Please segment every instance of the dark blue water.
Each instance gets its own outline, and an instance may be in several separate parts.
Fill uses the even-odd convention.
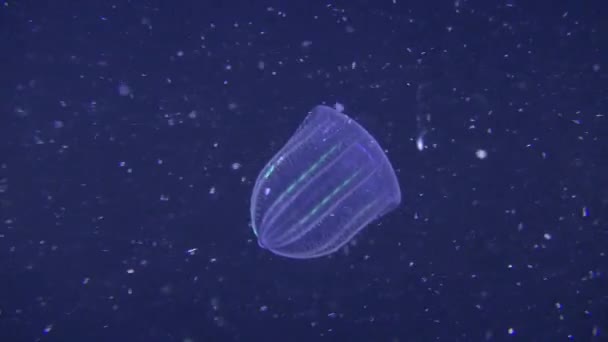
[[[602,3],[455,1],[440,3],[394,1],[304,2],[62,2],[0,1],[0,280],[0,341],[604,341],[608,333],[608,256],[607,27]],[[331,256],[304,262],[280,258],[259,247],[249,225],[249,200],[256,175],[295,130],[309,109],[318,104],[342,104],[386,149],[403,189],[403,207],[365,230],[353,243]],[[419,151],[415,141],[424,133],[424,149]]]

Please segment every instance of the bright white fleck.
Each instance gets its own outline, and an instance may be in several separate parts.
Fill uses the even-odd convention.
[[[241,164],[237,162],[233,162],[231,166],[233,170],[237,170],[241,168]]]
[[[416,142],[416,146],[419,151],[423,151],[424,149],[424,135],[421,135],[417,137]]]
[[[550,240],[552,239],[552,235],[548,233],[545,233],[543,236],[545,240]]]
[[[589,215],[588,209],[585,205],[582,209],[581,213],[582,217],[588,217]]]
[[[264,193],[265,196],[268,196],[270,194],[271,190],[270,188],[265,188]]]
[[[209,194],[213,194],[212,195],[216,193],[216,189],[215,187],[211,187],[209,190]]]
[[[508,328],[507,332],[508,332],[509,335],[515,335],[515,330],[512,328]]]
[[[183,57],[185,53],[181,50],[179,51],[177,51],[176,54],[178,57]]]
[[[487,151],[482,149],[478,149],[475,154],[477,158],[482,160],[487,158]]]
[[[134,273],[134,269],[130,268],[132,269],[128,269],[127,272],[129,274],[133,274]]]
[[[264,305],[262,305],[259,309],[260,312],[264,312],[268,310],[268,306]]]
[[[48,333],[53,329],[53,325],[52,324],[48,324],[43,330],[43,333],[47,334]]]

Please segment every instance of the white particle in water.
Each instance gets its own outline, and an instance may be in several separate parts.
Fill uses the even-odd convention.
[[[482,160],[487,158],[487,151],[482,149],[478,149],[475,153],[477,158]]]
[[[416,140],[416,146],[419,151],[423,151],[424,149],[424,134],[422,134],[418,136]]]
[[[127,84],[123,83],[120,83],[118,87],[118,92],[120,96],[127,96],[131,94],[131,89]]]

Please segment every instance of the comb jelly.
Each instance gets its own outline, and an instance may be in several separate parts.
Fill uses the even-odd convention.
[[[278,255],[292,258],[305,259],[324,256],[336,251],[350,241],[364,227],[397,207],[401,201],[401,192],[394,169],[377,141],[360,125],[348,116],[329,107],[320,105],[314,108],[304,120],[290,139],[263,168],[256,180],[252,194],[250,210],[252,227],[260,246]]]

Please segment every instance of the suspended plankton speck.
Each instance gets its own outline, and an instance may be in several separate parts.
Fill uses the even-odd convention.
[[[476,157],[481,160],[486,159],[488,154],[486,150],[480,149],[478,149],[475,153]]]
[[[118,92],[120,96],[128,96],[132,93],[131,89],[128,85],[124,83],[120,83],[118,86]]]
[[[424,147],[424,135],[421,135],[417,137],[416,142],[416,146],[419,151],[423,151]]]
[[[50,333],[51,332],[53,328],[53,324],[48,324],[48,326],[47,324],[43,330],[43,333],[46,334]]]

